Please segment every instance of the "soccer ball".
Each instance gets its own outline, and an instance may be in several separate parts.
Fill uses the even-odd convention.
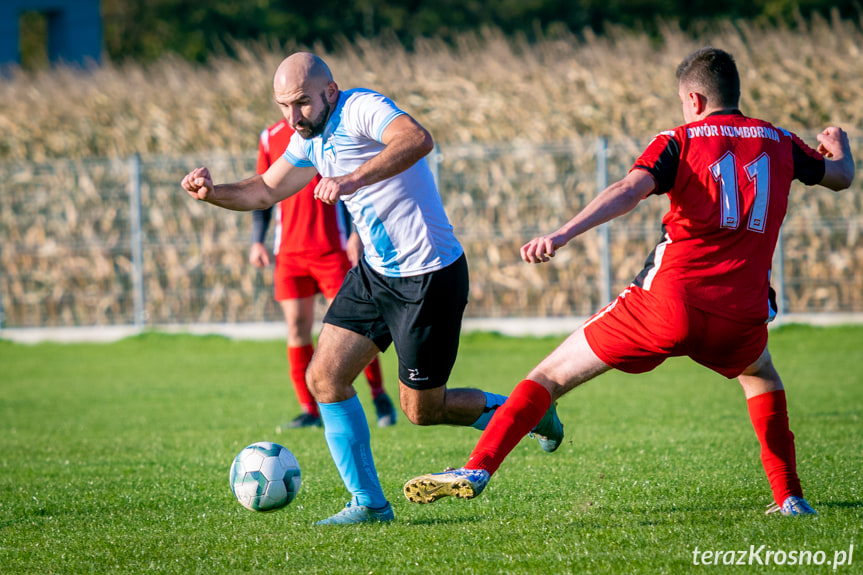
[[[230,483],[232,491],[240,503],[249,510],[266,512],[280,509],[291,503],[298,493],[301,483],[301,471],[295,456],[286,448],[273,442],[257,442],[246,447],[235,457],[230,469]]]

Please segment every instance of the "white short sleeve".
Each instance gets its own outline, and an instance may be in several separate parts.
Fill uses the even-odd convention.
[[[383,132],[395,118],[406,113],[396,106],[392,100],[385,96],[376,92],[365,90],[357,90],[352,92],[345,106],[345,118],[350,130],[356,134],[381,143]]]
[[[283,155],[284,158],[293,165],[300,168],[307,167],[313,167],[313,164],[309,158],[306,150],[307,146],[300,135],[296,132],[294,132]]]

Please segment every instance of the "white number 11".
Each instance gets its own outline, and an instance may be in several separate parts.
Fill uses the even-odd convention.
[[[739,202],[739,192],[737,183],[736,156],[729,151],[709,167],[712,177],[719,183],[721,204],[721,228],[737,229],[740,223]],[[746,229],[762,233],[764,232],[770,192],[769,179],[769,156],[763,152],[757,159],[744,166],[744,171],[749,180],[754,182],[755,195]]]

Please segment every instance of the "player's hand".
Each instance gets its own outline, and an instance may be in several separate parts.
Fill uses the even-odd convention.
[[[520,253],[523,260],[528,263],[539,263],[548,262],[555,254],[557,249],[564,246],[566,242],[557,234],[554,234],[535,238],[520,248]]]
[[[355,192],[359,187],[346,176],[329,178],[325,177],[318,182],[314,192],[314,197],[328,204],[333,205],[338,201],[341,196],[349,195]]]
[[[839,127],[831,126],[822,131],[817,137],[819,144],[816,150],[826,158],[831,159],[835,157],[845,157],[850,148],[848,137],[845,131]]]
[[[269,252],[263,243],[257,242],[252,244],[250,252],[249,261],[252,265],[258,268],[263,268],[270,265],[270,256]]]
[[[192,198],[199,200],[206,201],[213,190],[213,182],[209,170],[205,167],[201,167],[194,170],[185,176],[181,183],[181,187],[187,191]]]

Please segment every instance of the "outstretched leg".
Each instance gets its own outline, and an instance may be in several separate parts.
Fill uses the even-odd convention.
[[[442,424],[470,426],[480,430],[485,430],[497,412],[508,400],[506,396],[469,388],[448,389],[444,386],[430,389],[416,389],[400,381],[400,396],[402,408],[412,422],[419,425],[437,425]],[[543,450],[549,452],[555,451],[563,439],[563,427],[553,406],[547,405],[545,410],[540,414],[539,424],[527,430],[534,432]]]
[[[404,487],[405,496],[415,503],[429,503],[448,495],[464,498],[475,497],[483,490],[490,477],[498,468],[505,458],[527,433],[534,429],[547,412],[554,401],[572,389],[606,371],[611,369],[594,354],[584,337],[583,328],[579,328],[535,368],[527,376],[515,389],[504,404],[497,410],[463,468],[436,474],[429,474],[412,479]]]
[[[790,429],[784,388],[766,347],[759,359],[744,371],[738,378],[746,397],[751,421],[761,446],[761,460],[773,493],[774,501],[783,514],[809,514],[791,511],[787,513],[783,506],[789,498],[798,498],[802,501],[803,494],[800,481],[797,475],[794,436]],[[792,499],[792,508],[796,501]],[[806,503],[806,508],[812,511]]]
[[[599,359],[589,346],[584,335],[583,328],[579,328],[528,374],[526,379],[519,383],[505,404],[499,409],[477,444],[465,467],[471,469],[484,469],[492,475],[509,453],[529,431],[535,428],[553,402],[572,389],[611,368]]]
[[[507,400],[505,396],[484,392],[478,389],[464,388],[449,389],[444,385],[430,389],[417,389],[400,381],[400,399],[402,409],[410,421],[418,426],[437,425],[477,426],[482,419],[486,423],[494,411]]]

